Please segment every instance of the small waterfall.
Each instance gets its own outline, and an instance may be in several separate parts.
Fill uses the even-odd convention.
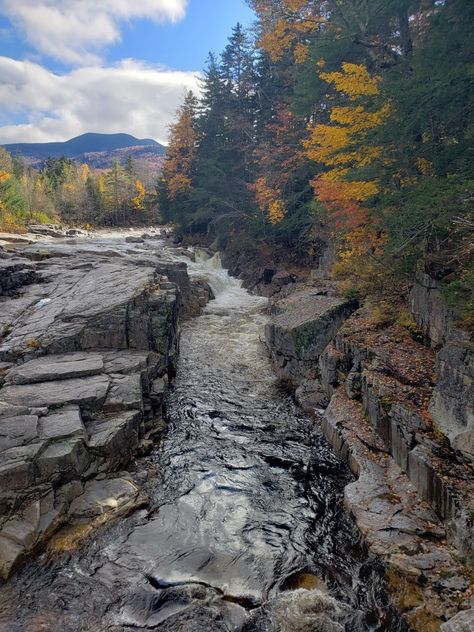
[[[187,262],[190,275],[199,278],[204,278],[209,284],[213,291],[216,298],[206,307],[206,312],[216,313],[226,310],[248,311],[257,308],[259,309],[267,304],[268,299],[249,294],[242,286],[242,281],[230,276],[227,270],[223,269],[220,253],[216,253],[212,256],[207,252],[203,250],[195,250],[195,262],[191,263]]]

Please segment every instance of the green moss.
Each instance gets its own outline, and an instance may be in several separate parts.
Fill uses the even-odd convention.
[[[386,398],[380,398],[379,400],[379,404],[381,408],[384,412],[388,414],[391,410],[393,406],[394,402],[393,401]]]

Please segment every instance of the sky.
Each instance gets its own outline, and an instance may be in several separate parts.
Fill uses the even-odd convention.
[[[86,132],[118,133],[123,132],[166,143],[169,126],[186,90],[198,90],[198,80],[209,52],[221,53],[236,22],[250,27],[255,17],[244,0],[0,0],[0,143],[63,141]]]

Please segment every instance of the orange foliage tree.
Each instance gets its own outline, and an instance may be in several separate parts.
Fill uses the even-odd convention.
[[[374,259],[382,253],[385,237],[371,217],[364,203],[379,192],[380,186],[376,179],[361,179],[358,174],[383,158],[384,148],[370,143],[370,133],[385,123],[390,114],[390,103],[380,104],[380,77],[371,74],[363,64],[343,63],[340,72],[320,72],[320,77],[334,89],[333,103],[327,123],[312,123],[309,127],[309,136],[303,143],[306,155],[309,159],[322,165],[325,170],[313,179],[312,183],[316,196],[333,218],[335,228],[339,230],[342,243],[337,271],[343,276],[354,269],[357,261]],[[375,274],[373,266],[363,265],[364,270]]]
[[[183,105],[178,109],[176,122],[170,128],[170,137],[166,155],[166,161],[163,170],[163,178],[166,183],[168,198],[173,201],[181,194],[191,190],[191,171],[196,153],[197,137],[195,126],[195,116],[197,101],[193,93],[189,92],[186,96]]]

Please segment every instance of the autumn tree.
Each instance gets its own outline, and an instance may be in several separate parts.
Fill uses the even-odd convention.
[[[169,143],[167,149],[165,163],[163,170],[163,177],[166,187],[168,199],[173,202],[190,190],[193,165],[196,152],[197,139],[196,132],[196,117],[197,99],[191,91],[186,94],[183,105],[178,109],[176,122],[170,128]]]

